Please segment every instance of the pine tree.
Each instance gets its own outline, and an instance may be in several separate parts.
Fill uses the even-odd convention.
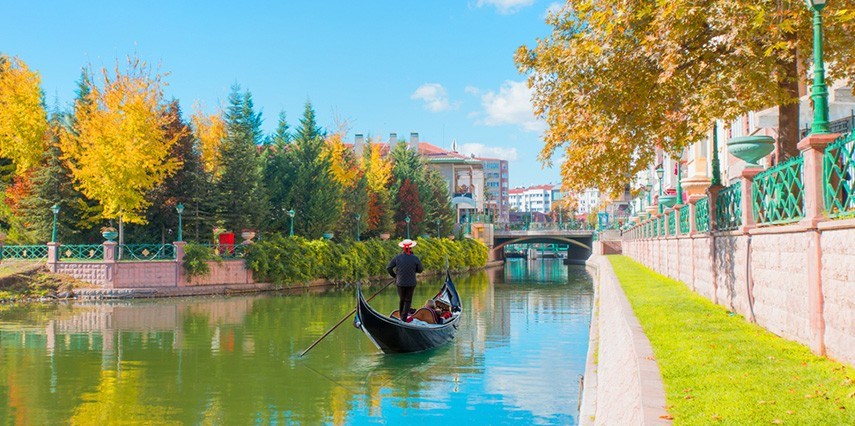
[[[455,217],[447,184],[438,171],[429,167],[425,167],[426,182],[425,187],[426,190],[422,193],[423,203],[425,207],[425,231],[430,230],[429,234],[436,233],[436,221],[440,220],[440,233],[445,236],[449,235],[452,231],[455,221]]]
[[[286,152],[293,148],[289,125],[287,123],[285,111],[279,113],[279,120],[276,131],[269,139],[265,152],[266,156],[264,164],[264,184],[270,204],[271,217],[269,221],[271,231],[286,232],[290,225],[290,219],[286,213],[291,207],[291,189],[294,183],[294,173],[296,168],[289,163],[291,159]]]
[[[315,113],[310,103],[306,102],[304,114],[292,146],[286,151],[287,165],[293,178],[287,195],[283,200],[283,207],[297,211],[294,221],[295,234],[311,239],[320,237],[324,233],[334,230],[341,214],[341,189],[331,174],[331,164],[329,158],[323,154],[324,145],[323,132],[315,121]]]
[[[262,135],[261,128],[261,113],[255,113],[252,97],[249,91],[241,93],[239,85],[233,85],[229,98],[229,105],[225,115],[227,135],[223,143],[221,157],[222,173],[217,182],[218,214],[227,230],[240,233],[243,229],[257,229],[267,216],[267,201],[262,186],[262,174],[259,150]]]
[[[61,123],[61,119],[56,115],[50,120],[49,127],[48,149],[44,153],[41,164],[35,171],[31,179],[32,187],[28,196],[21,201],[20,210],[21,217],[27,229],[37,242],[43,242],[50,241],[52,231],[53,219],[51,207],[55,204],[60,205],[60,213],[57,218],[58,241],[69,243],[77,242],[81,239],[80,231],[93,227],[78,223],[81,206],[87,206],[86,201],[80,193],[74,189],[69,169],[63,164],[58,141]]]

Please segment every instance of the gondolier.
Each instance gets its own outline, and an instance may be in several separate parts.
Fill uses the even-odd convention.
[[[406,239],[397,244],[402,248],[402,252],[393,258],[387,266],[387,270],[392,277],[396,279],[396,283],[399,297],[399,318],[403,321],[410,322],[411,320],[408,315],[417,281],[416,274],[423,272],[423,267],[419,258],[411,252],[416,245],[416,241]]]

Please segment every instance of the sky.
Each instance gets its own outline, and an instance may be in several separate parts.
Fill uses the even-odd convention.
[[[544,169],[535,157],[541,148],[545,122],[534,117],[525,76],[518,73],[512,57],[518,47],[550,35],[544,18],[559,3],[536,0],[387,0],[245,1],[106,1],[62,2],[0,0],[4,18],[0,30],[0,52],[20,58],[40,74],[48,106],[71,104],[82,67],[110,68],[134,54],[167,75],[166,97],[179,99],[186,117],[197,107],[210,114],[223,106],[234,83],[251,92],[264,120],[263,129],[270,134],[275,129],[280,111],[284,111],[292,127],[297,124],[307,101],[311,101],[321,125],[329,130],[346,121],[350,142],[357,133],[388,139],[389,132],[408,139],[411,132],[418,132],[420,140],[448,149],[455,139],[463,152],[509,160],[511,187],[560,182],[558,167]]]

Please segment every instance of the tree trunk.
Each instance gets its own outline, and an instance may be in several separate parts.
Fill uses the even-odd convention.
[[[797,61],[794,54],[793,59],[782,63],[782,69],[784,75],[779,84],[781,88],[785,90],[789,96],[794,102],[779,106],[778,133],[778,149],[779,157],[775,161],[779,163],[791,157],[798,156],[799,152],[797,145],[800,139],[799,134],[799,82]]]

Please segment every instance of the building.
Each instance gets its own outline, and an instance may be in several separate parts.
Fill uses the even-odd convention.
[[[468,156],[462,154],[457,151],[457,143],[453,142],[450,151],[429,143],[420,141],[419,134],[412,131],[406,145],[411,149],[417,149],[427,165],[438,171],[447,184],[452,198],[452,203],[456,210],[458,221],[472,214],[485,214],[492,215],[495,221],[507,221],[510,208],[508,200],[508,184],[509,166],[506,160]],[[366,140],[362,134],[356,134],[353,148],[360,156]],[[397,133],[390,133],[386,150],[398,142]]]
[[[510,206],[509,199],[508,162],[504,160],[489,158],[475,158],[483,163],[485,179],[485,213],[492,214],[497,222],[509,222],[509,217]]]
[[[553,195],[556,190],[556,186],[549,184],[537,185],[524,188],[516,188],[509,190],[509,202],[512,209],[519,212],[531,212],[548,213],[551,211],[553,202]]]

